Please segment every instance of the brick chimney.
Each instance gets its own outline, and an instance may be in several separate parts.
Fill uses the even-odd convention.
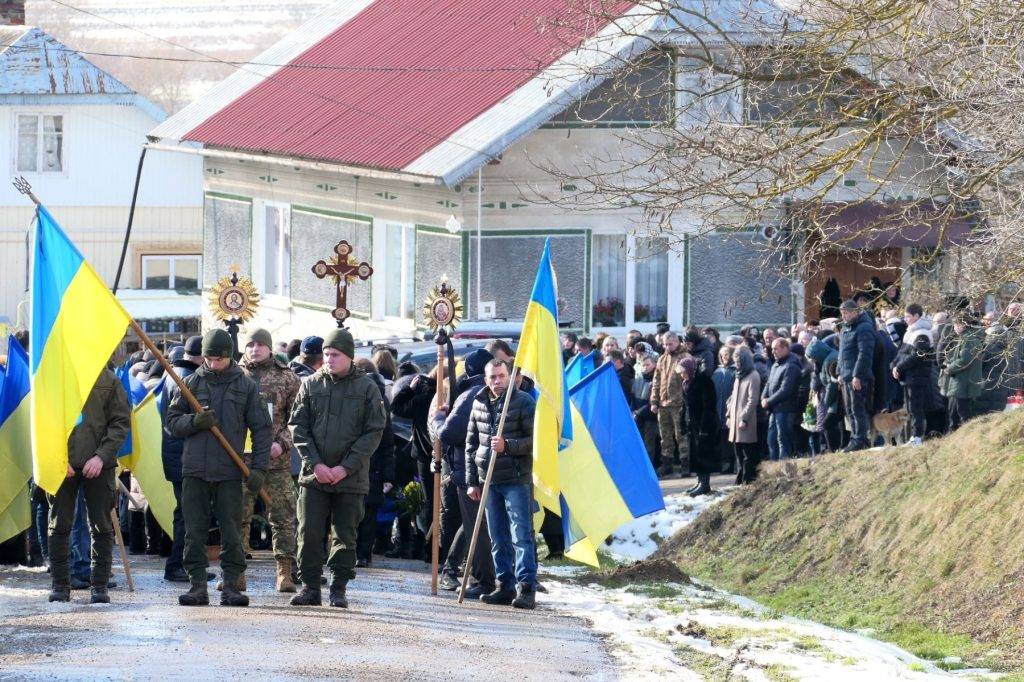
[[[25,24],[25,0],[0,0],[0,26],[20,26]]]

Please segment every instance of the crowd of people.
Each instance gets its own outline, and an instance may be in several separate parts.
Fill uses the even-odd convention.
[[[410,362],[398,364],[395,348],[379,346],[370,358],[356,358],[354,338],[345,329],[276,345],[267,330],[251,329],[237,345],[222,328],[161,349],[162,358],[141,350],[124,363],[129,375],[149,390],[163,390],[162,460],[175,497],[173,535],[167,536],[139,500],[144,498],[128,471],[121,475],[134,494],[121,497],[120,520],[131,552],[165,555],[165,580],[191,584],[178,602],[185,607],[209,604],[209,546],[219,546],[221,604],[248,606],[246,563],[253,556],[250,542],[267,532],[276,564],[275,590],[294,594],[292,606],[321,605],[324,565],[330,570],[330,605],[347,607],[346,587],[358,568],[371,566],[374,555],[429,561],[434,440],[444,443],[441,538],[441,587],[452,591],[472,574],[467,597],[525,609],[535,607],[537,550],[532,533],[532,434],[534,402],[530,392],[510,386],[513,350],[506,341],[496,341],[460,359],[465,372],[446,384],[447,403],[435,401],[436,368],[427,374]],[[72,589],[89,589],[92,603],[108,602],[114,532],[109,510],[114,507],[117,455],[129,432],[128,392],[111,367],[103,372],[70,439],[69,474],[55,496],[33,487],[33,523],[28,534],[32,564],[48,566],[53,585],[49,601],[69,601]],[[491,457],[496,457],[484,527],[468,571],[463,568]],[[165,374],[168,363],[195,397],[199,410]],[[504,434],[498,437],[496,424],[507,393],[510,401]],[[412,429],[409,440],[396,435],[392,418],[406,420]],[[221,440],[242,456],[248,475],[231,459]],[[256,510],[262,525],[252,522]]]
[[[322,604],[323,566],[330,570],[329,604],[347,607],[346,584],[377,555],[429,561],[435,442],[441,445],[440,587],[455,591],[466,581],[467,595],[488,603],[533,609],[536,599],[538,550],[533,532],[532,443],[534,400],[530,380],[519,374],[512,386],[513,347],[497,339],[459,359],[460,373],[444,379],[444,400],[436,400],[436,367],[427,373],[386,346],[376,347],[371,357],[356,357],[354,339],[345,329],[276,345],[267,330],[251,329],[237,345],[222,328],[162,348],[163,358],[139,351],[124,364],[129,374],[150,390],[161,387],[164,411],[162,462],[176,502],[171,536],[137,502],[140,491],[128,472],[122,478],[135,494],[120,497],[119,518],[131,551],[165,555],[165,580],[191,584],[178,601],[185,606],[208,604],[208,545],[219,545],[222,605],[248,605],[246,569],[255,542],[267,539],[277,566],[274,588],[298,606]],[[980,317],[965,303],[928,315],[919,304],[876,309],[868,298],[843,301],[838,317],[777,329],[746,326],[726,335],[711,327],[673,331],[663,324],[653,335],[631,330],[621,344],[615,336],[563,334],[564,363],[586,358],[594,367],[612,363],[654,469],[662,476],[697,476],[690,495],[710,494],[712,474],[733,474],[738,485],[756,480],[760,462],[867,448],[893,435],[910,447],[957,428],[976,415],[1006,409],[1008,397],[1024,388],[1024,306],[1017,303]],[[108,601],[113,533],[114,479],[118,453],[129,432],[129,402],[121,381],[104,369],[69,440],[69,476],[55,496],[33,489],[33,522],[28,535],[32,564],[48,563],[53,583],[50,601],[67,601],[72,589],[90,589],[92,601]],[[564,548],[560,519],[548,512],[540,529],[550,558],[561,558]],[[494,460],[483,528],[473,557],[467,557],[485,477]],[[170,364],[198,401],[199,410],[165,374]],[[222,438],[243,457],[249,476],[227,454]],[[497,428],[506,397],[509,407],[503,434]],[[410,428],[408,439],[396,433],[398,421]]]
[[[883,443],[886,435],[895,435],[901,445],[919,445],[927,438],[953,431],[973,416],[1005,410],[1009,396],[1024,388],[1024,305],[1012,302],[1002,313],[977,314],[965,301],[957,301],[946,310],[928,315],[918,303],[899,308],[881,306],[865,294],[841,304],[838,317],[762,330],[748,325],[726,335],[713,327],[690,327],[680,334],[662,323],[654,335],[630,330],[622,345],[616,337],[598,333],[593,339],[569,333],[562,334],[564,359],[567,365],[577,356],[592,358],[593,364],[613,363],[653,466],[661,476],[697,476],[689,494],[697,496],[711,492],[710,478],[714,473],[734,474],[737,485],[755,480],[760,462],[839,451],[854,451]]]

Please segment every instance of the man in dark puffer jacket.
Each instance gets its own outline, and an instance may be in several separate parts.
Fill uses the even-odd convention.
[[[466,436],[466,470],[467,496],[476,501],[481,497],[481,478],[486,476],[492,456],[496,458],[490,481],[489,496],[486,502],[487,520],[498,587],[493,592],[481,596],[481,602],[531,609],[535,606],[536,578],[536,555],[532,523],[532,451],[534,400],[529,394],[509,386],[510,379],[508,366],[500,360],[493,360],[487,364],[485,372],[485,388],[480,390],[474,401]],[[496,436],[507,390],[509,403],[502,437]]]

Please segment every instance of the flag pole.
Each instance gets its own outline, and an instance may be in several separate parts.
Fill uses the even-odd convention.
[[[135,320],[130,318],[130,326],[142,342],[153,354],[163,367],[166,373],[177,385],[182,395],[188,402],[196,414],[201,414],[204,409],[174,369],[171,364]],[[248,478],[250,472],[247,466],[231,445],[217,426],[213,426],[210,430],[219,443],[242,473],[244,478]],[[259,495],[266,505],[270,506],[271,502],[266,490],[261,489]]]
[[[438,593],[438,585],[441,515],[440,510],[442,445],[440,439],[436,437],[433,444],[433,460],[434,464],[433,485],[432,510],[431,557],[431,592],[435,597]],[[435,392],[436,406],[439,410],[445,402],[443,395],[444,391],[445,358],[444,353],[445,347],[441,341],[437,344],[437,357],[436,388]],[[442,332],[439,338],[445,338]]]
[[[475,556],[475,551],[482,522],[492,477],[498,455],[492,451],[488,464],[486,476],[482,490],[477,514],[465,564],[464,577],[459,591],[458,603],[463,603],[467,586],[472,575],[472,563]],[[502,437],[512,394],[515,390],[515,386],[520,367],[516,366],[511,374],[499,421],[496,437]]]

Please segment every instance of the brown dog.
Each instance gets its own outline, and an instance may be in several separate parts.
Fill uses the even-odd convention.
[[[909,420],[909,413],[905,407],[893,412],[884,411],[877,414],[872,418],[873,431],[871,441],[873,444],[878,434],[883,437],[886,445],[899,445],[898,440]]]

